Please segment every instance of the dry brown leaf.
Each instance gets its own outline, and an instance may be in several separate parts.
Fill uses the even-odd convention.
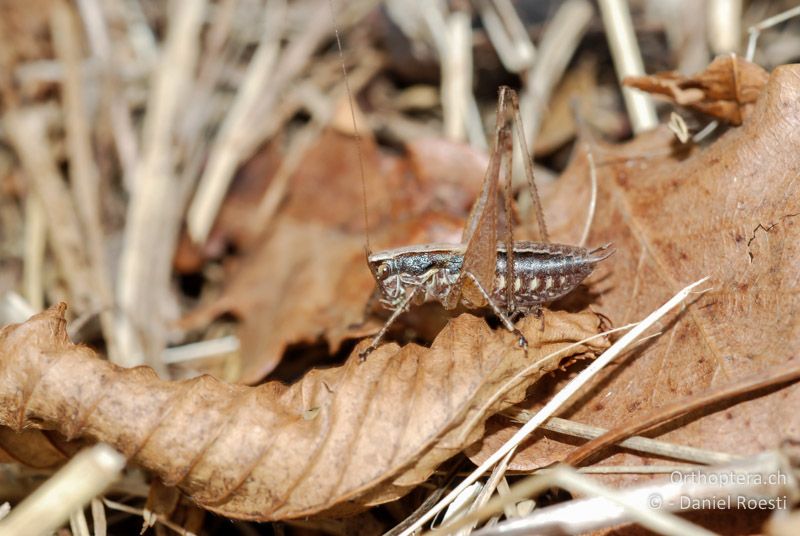
[[[504,330],[491,331],[482,319],[463,314],[448,324],[429,349],[414,345],[383,344],[362,365],[357,348],[343,367],[310,371],[301,381],[289,387],[275,382],[255,387],[225,384],[207,376],[179,382],[163,382],[147,367],[124,369],[97,358],[91,348],[73,345],[68,339],[63,304],[35,316],[23,324],[7,326],[0,331],[0,423],[17,431],[30,428],[54,429],[68,438],[85,437],[109,443],[131,460],[155,473],[168,485],[176,485],[201,506],[224,515],[243,519],[270,520],[300,517],[319,513],[350,512],[397,498],[430,476],[438,465],[480,437],[486,417],[524,398],[527,387],[568,357],[597,352],[607,345],[603,340],[563,352],[566,345],[598,332],[599,320],[593,313],[546,312],[542,320],[531,317],[518,324],[532,346],[527,353],[516,347],[516,337]],[[516,377],[520,380],[507,390],[503,387]]]
[[[617,251],[613,264],[598,267],[599,309],[617,325],[639,320],[688,283],[709,275],[711,289],[689,306],[661,321],[662,334],[603,372],[592,390],[561,416],[607,428],[682,397],[727,384],[785,362],[800,345],[800,183],[800,65],[776,68],[761,99],[742,127],[728,131],[712,145],[689,155],[673,153],[672,135],[665,127],[622,145],[595,148],[599,182],[597,213],[588,243],[613,242]],[[749,454],[774,447],[787,438],[798,437],[800,388],[793,385],[777,392],[734,405],[709,409],[707,415],[681,421],[659,431],[660,440],[736,454]],[[543,203],[558,240],[575,240],[574,227],[564,223],[580,217],[589,198],[588,171],[585,158],[578,158]],[[561,436],[542,441],[531,440],[511,464],[515,469],[528,470],[562,457],[570,448]],[[481,460],[514,431],[504,423],[473,452],[473,460]],[[607,463],[640,464],[648,461],[630,454],[616,454]],[[545,396],[551,387],[540,383],[538,395]]]
[[[180,325],[184,328],[198,328],[223,313],[232,313],[242,320],[239,335],[242,342],[241,383],[257,383],[278,365],[287,346],[299,343],[311,343],[323,338],[335,352],[345,338],[363,336],[378,330],[378,322],[363,323],[365,306],[375,285],[366,264],[359,157],[354,140],[329,129],[310,151],[291,183],[286,204],[263,239],[243,262],[241,268],[228,279],[228,284],[219,299],[191,313]],[[409,162],[382,154],[368,137],[362,143],[371,225],[370,238],[375,249],[418,243],[459,241],[465,215],[482,179],[483,169],[481,156],[456,144],[428,142],[411,146]],[[449,159],[463,164],[448,168],[440,163]]]
[[[195,244],[185,229],[181,235],[173,261],[174,268],[179,273],[191,273],[200,271],[208,258],[220,258],[232,244],[240,251],[247,251],[257,239],[257,224],[259,204],[273,177],[279,168],[282,158],[281,148],[283,140],[279,138],[271,141],[238,170],[225,197],[208,238],[203,245]]]
[[[690,108],[736,125],[740,125],[758,98],[767,81],[769,74],[761,67],[737,56],[719,56],[702,72],[689,77],[674,71],[663,72],[652,75],[637,77],[626,77],[623,81],[624,85],[652,93],[664,95],[677,104]]]
[[[578,132],[575,117],[576,112],[591,125],[614,138],[623,137],[628,126],[625,117],[619,113],[616,106],[610,106],[606,101],[605,95],[610,89],[597,85],[598,64],[593,60],[583,60],[567,72],[553,93],[542,120],[541,126],[535,137],[534,155],[538,157],[550,154],[574,138]]]
[[[411,169],[425,190],[442,202],[447,204],[447,209],[455,214],[467,215],[479,193],[484,174],[489,162],[488,154],[467,144],[454,142],[443,138],[427,138],[411,141],[406,145]]]

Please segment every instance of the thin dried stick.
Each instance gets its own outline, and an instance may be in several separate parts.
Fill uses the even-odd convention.
[[[543,367],[550,361],[575,350],[589,342],[609,335],[631,329],[639,324],[633,323],[605,331],[586,338],[578,342],[572,343],[557,351],[551,353],[537,360],[515,374],[500,387],[484,404],[480,409],[479,414],[485,413],[494,404],[499,400],[508,392],[530,375]],[[466,428],[471,429],[478,424],[478,417],[473,417],[473,419]],[[465,441],[466,437],[462,437],[459,441]]]
[[[205,359],[239,351],[240,343],[238,337],[231,335],[227,336],[168,348],[163,351],[163,362],[167,364],[174,364],[201,359]]]
[[[707,5],[708,13],[708,40],[714,55],[729,53],[738,53],[741,45],[741,36],[742,0],[710,0]]]
[[[644,76],[644,69],[641,56],[634,32],[627,0],[599,0],[599,4],[617,75],[620,81],[627,76]],[[658,123],[654,107],[650,99],[647,95],[632,88],[622,87],[622,92],[634,132],[637,133],[654,128]]]
[[[691,470],[699,470],[703,468],[703,465],[685,464],[678,465],[617,465],[580,467],[578,470],[581,474],[599,474],[603,475],[616,474],[670,474],[676,472]]]
[[[107,532],[107,522],[105,513],[105,509],[101,500],[94,497],[91,502],[92,519],[93,523],[94,536],[106,536]]]
[[[75,511],[69,516],[70,528],[73,536],[91,536],[89,532],[87,519],[82,508]]]
[[[190,236],[194,242],[202,244],[207,238],[237,167],[243,159],[241,139],[252,127],[252,114],[274,74],[274,67],[278,57],[285,19],[286,5],[285,0],[271,0],[263,12],[264,16],[262,38],[254,55],[247,68],[245,77],[221,126],[220,132],[210,150],[206,167],[200,179],[197,190],[187,213],[187,225]]]
[[[520,97],[521,115],[523,119],[528,151],[532,154],[537,136],[545,110],[555,86],[563,76],[567,66],[591,21],[594,11],[590,3],[585,0],[568,0],[563,3],[547,26],[540,42],[536,61],[531,69],[524,74],[526,82]]]
[[[55,161],[47,133],[46,119],[39,109],[12,109],[3,117],[9,138],[19,157],[26,174],[33,185],[35,193],[47,209],[45,213],[51,247],[75,307],[82,311],[94,308],[95,294],[84,241],[74,205]]]
[[[308,64],[314,52],[326,38],[334,32],[328,17],[314,16],[303,28],[302,33],[293,37],[281,55],[280,60],[275,68],[274,76],[264,94],[260,96],[258,108],[253,113],[255,128],[250,128],[241,142],[244,147],[241,154],[248,157],[266,140],[270,138],[283,124],[283,120],[275,117],[274,110],[277,105],[279,96],[283,93],[292,81],[296,79]],[[376,0],[352,0],[343,4],[341,16],[336,18],[343,24],[339,30],[343,31],[360,21],[366,13],[374,7]],[[314,13],[321,13],[329,10],[329,0],[321,0],[311,4],[310,11]]]
[[[522,441],[563,406],[604,367],[619,355],[646,330],[672,309],[679,304],[699,285],[705,282],[708,278],[706,277],[686,287],[680,291],[671,299],[647,317],[626,334],[594,361],[551,399],[534,417],[519,430],[502,446],[488,458],[433,508],[418,520],[402,534],[409,536],[416,530],[420,528],[452,501],[462,490],[474,482],[483,474],[519,445]]]
[[[467,12],[456,10],[447,16],[446,25],[448,46],[442,60],[442,101],[443,109],[450,108],[452,112],[444,114],[444,130],[445,136],[452,140],[461,141],[466,139],[468,114],[471,102],[474,98],[472,92],[472,41],[471,18]]]
[[[256,210],[253,225],[254,229],[264,229],[269,225],[285,196],[290,179],[301,164],[305,155],[319,137],[325,126],[330,123],[333,112],[330,100],[320,100],[321,106],[307,106],[313,117],[311,122],[305,126],[296,136],[286,156],[273,176]],[[361,89],[372,77],[379,67],[379,63],[368,58],[363,63],[350,77],[350,90],[352,94],[357,94]],[[341,95],[346,88],[342,86],[332,91],[332,95]],[[302,85],[297,89],[298,94],[306,93],[306,85]],[[365,228],[369,227],[365,221]]]
[[[649,529],[662,534],[679,534],[687,536],[713,536],[713,533],[669,513],[660,511],[648,504],[637,500],[624,492],[612,490],[598,484],[589,477],[582,475],[575,470],[566,466],[557,466],[532,477],[529,477],[515,485],[507,495],[496,498],[479,511],[457,521],[451,525],[441,529],[441,533],[450,533],[467,524],[482,520],[503,511],[503,506],[537,494],[551,487],[559,487],[574,493],[580,493],[604,499],[607,506],[605,511],[622,512],[629,519]],[[529,524],[532,517],[538,515],[536,511],[532,516],[507,522],[475,532],[474,534],[485,536],[497,534],[531,534],[539,531],[526,526],[524,532],[513,532],[508,528]],[[590,509],[591,514],[596,509]]]
[[[181,204],[175,202],[180,190],[174,174],[173,135],[181,103],[190,82],[197,60],[199,34],[208,0],[176,3],[160,64],[155,72],[143,129],[142,159],[136,168],[133,193],[128,209],[117,291],[118,301],[122,314],[117,323],[120,348],[120,363],[128,367],[147,363],[163,374],[165,370],[162,362],[154,357],[160,355],[164,344],[165,300],[170,294],[170,266],[177,238]]]
[[[124,20],[130,44],[133,51],[140,61],[148,65],[154,65],[160,53],[157,38],[149,24],[140,2],[125,0],[117,0],[119,9],[125,18]]]
[[[630,329],[638,325],[635,322],[627,325],[605,331],[586,338],[578,342],[572,343],[557,351],[551,353],[537,360],[515,374],[500,387],[481,407],[478,414],[484,413],[507,393],[526,378],[536,371],[544,367],[546,363],[561,356],[571,352],[589,342],[602,337]],[[478,424],[478,417],[473,417],[473,419],[466,428],[471,429]],[[464,441],[467,439],[463,435],[458,441]]]
[[[495,467],[467,512],[467,515],[477,511],[486,505],[491,498],[500,483],[504,478],[511,456],[507,454]],[[466,525],[459,530],[459,535],[467,536],[472,531],[477,523]]]
[[[99,311],[101,327],[107,346],[109,360],[116,361],[118,354],[113,318],[114,301],[109,269],[106,262],[100,208],[100,175],[93,156],[89,115],[84,102],[84,86],[82,78],[82,61],[79,39],[79,30],[71,6],[62,0],[53,4],[51,14],[51,27],[55,50],[64,67],[63,102],[67,149],[70,163],[69,174],[73,197],[82,226],[95,293],[94,306]]]
[[[0,522],[0,533],[7,536],[29,536],[49,533],[56,529],[69,518],[70,514],[104,491],[118,477],[125,464],[125,458],[106,444],[99,444],[83,450],[73,457],[68,463],[12,510],[8,516]]]
[[[573,451],[565,458],[564,462],[571,465],[577,465],[596,452],[631,436],[686,414],[735,397],[780,385],[791,383],[800,380],[800,361],[791,361],[782,364],[775,369],[769,370],[726,386],[719,387],[698,395],[688,397],[652,411],[644,415],[640,415],[601,436],[586,443]]]
[[[35,192],[28,192],[25,201],[24,253],[23,270],[23,285],[25,299],[35,311],[40,311],[44,306],[43,266],[46,248],[47,220],[42,204]]]
[[[685,473],[679,471],[671,473],[669,479],[620,491],[619,495],[645,511],[686,512],[686,499],[694,503],[706,501],[710,504],[719,505],[718,501],[728,499],[733,507],[747,499],[770,500],[784,508],[797,497],[797,480],[792,474],[792,468],[785,456],[778,452],[766,452],[729,464],[699,470],[691,468]],[[541,509],[526,518],[503,523],[496,529],[506,536],[537,533],[549,533],[556,527],[561,531],[567,530],[569,534],[582,534],[637,520],[618,507],[611,498],[602,493],[598,496],[575,500]],[[517,500],[538,483],[532,478],[519,482],[512,490],[510,500]],[[501,501],[487,506],[483,516],[487,517],[502,507]],[[492,530],[484,530],[474,533],[485,536],[496,533]],[[669,534],[686,534],[682,530]]]
[[[536,49],[531,40],[525,27],[510,0],[483,0],[479,3],[481,18],[489,38],[504,66],[508,71],[518,73],[530,69],[533,65],[536,55]]]
[[[90,50],[99,63],[102,80],[103,99],[107,106],[111,125],[111,132],[123,172],[123,185],[130,194],[131,188],[131,181],[137,159],[138,145],[129,108],[124,93],[119,75],[113,64],[112,57],[112,48],[106,21],[99,0],[77,0],[77,5],[87,34]]]
[[[585,247],[591,228],[596,210],[598,187],[597,172],[591,148],[587,145],[587,159],[589,166],[590,174],[591,194],[585,225],[578,244],[582,247]]]
[[[448,471],[444,473],[439,485],[434,490],[416,510],[401,522],[386,532],[383,536],[397,536],[401,533],[425,512],[431,507],[442,497],[454,478],[458,475],[458,471],[464,462],[464,458],[453,464]]]
[[[762,31],[770,28],[788,20],[794,17],[800,16],[800,6],[798,6],[766,19],[752,26],[748,30],[748,43],[745,57],[749,61],[753,61],[756,49],[757,41]]]
[[[146,509],[135,508],[122,503],[103,498],[102,501],[109,509],[123,512],[139,516],[143,518],[144,524],[143,530],[152,526],[156,523],[160,523],[165,527],[182,536],[195,536],[195,534],[172,522],[166,516],[154,513]]]
[[[727,463],[737,459],[737,456],[725,453],[685,446],[638,436],[634,436],[617,443],[622,447],[639,452],[664,456],[700,464],[714,464]],[[606,429],[556,417],[552,418],[542,425],[542,429],[576,437],[592,440],[599,437],[608,432]],[[503,414],[523,423],[528,421],[532,416],[531,412],[523,411],[516,412],[513,416],[507,411]]]
[[[477,531],[475,535],[486,536],[500,534],[505,536],[548,533],[557,528],[559,533],[581,534],[630,522],[642,522],[640,515],[654,522],[657,513],[686,512],[686,499],[699,502],[705,500],[714,505],[725,499],[735,506],[749,499],[771,500],[772,504],[784,509],[797,497],[798,483],[787,458],[781,452],[766,452],[729,464],[704,469],[700,472],[691,468],[687,473],[672,473],[669,478],[650,484],[613,492],[597,487],[590,498],[575,500],[541,509],[526,518],[503,523],[494,528]],[[502,510],[503,505],[537,493],[544,482],[532,476],[513,487],[508,497],[494,500],[480,513],[482,519]],[[691,534],[687,530],[705,530],[695,526],[677,527],[663,532],[654,526],[647,524],[648,528],[667,534]],[[562,485],[568,490],[575,482],[565,478]],[[580,485],[576,491],[586,492]],[[673,522],[679,518],[671,517],[667,520]],[[568,471],[567,476],[576,474]],[[593,482],[587,478],[584,483]]]
[[[468,134],[471,144],[479,147],[485,145],[485,139],[476,100],[472,91],[472,56],[471,29],[469,16],[463,12],[457,11],[445,17],[440,5],[435,2],[421,2],[417,6],[438,54],[442,73],[441,80],[441,100],[445,133],[448,138],[455,140],[463,140]]]

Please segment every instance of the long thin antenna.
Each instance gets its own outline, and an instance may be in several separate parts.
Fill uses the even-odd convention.
[[[364,224],[364,230],[366,242],[366,253],[368,258],[371,253],[369,234],[369,221],[367,201],[367,193],[363,155],[360,135],[357,124],[354,101],[350,86],[342,45],[335,14],[334,0],[329,0],[329,5],[334,32],[341,64],[351,114],[359,164],[362,189],[362,197]]]

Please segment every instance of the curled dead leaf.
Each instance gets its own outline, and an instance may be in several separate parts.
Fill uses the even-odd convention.
[[[26,323],[4,327],[0,332],[0,423],[17,431],[31,428],[54,429],[68,438],[85,437],[111,444],[131,460],[155,473],[168,485],[176,485],[201,506],[232,518],[273,520],[360,509],[397,498],[427,478],[439,464],[481,437],[486,418],[524,398],[528,386],[569,357],[597,353],[608,344],[601,338],[567,349],[570,344],[598,333],[600,319],[593,313],[546,312],[541,320],[530,316],[519,324],[531,346],[527,353],[516,347],[516,337],[504,330],[492,331],[481,318],[463,314],[448,324],[429,349],[414,345],[383,344],[361,365],[356,353],[341,367],[312,371],[292,387],[272,382],[256,387],[226,384],[208,376],[177,382],[162,381],[147,367],[124,369],[97,358],[89,347],[74,345],[67,339],[64,304],[34,316]]]
[[[651,93],[663,95],[679,105],[688,107],[739,126],[756,101],[767,82],[769,75],[763,68],[740,57],[734,56],[719,56],[703,71],[691,76],[685,76],[675,71],[662,72],[651,75],[625,78],[622,84]]]

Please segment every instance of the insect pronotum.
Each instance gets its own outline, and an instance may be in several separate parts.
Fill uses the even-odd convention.
[[[376,282],[380,303],[393,312],[368,346],[359,354],[362,360],[377,347],[390,327],[410,306],[435,301],[450,310],[461,304],[469,308],[490,307],[506,329],[515,334],[521,347],[526,348],[527,342],[523,334],[513,325],[512,318],[534,312],[539,313],[543,304],[551,302],[571,292],[592,272],[596,264],[613,254],[608,245],[592,249],[576,246],[549,243],[521,121],[517,93],[503,85],[499,90],[494,144],[480,194],[472,209],[459,244],[420,244],[371,253],[367,238],[367,263]],[[513,149],[512,123],[516,129],[529,188],[542,242],[514,241],[511,190],[511,173]],[[497,231],[498,213],[497,208],[498,186],[502,170],[505,177],[505,196],[506,230],[504,240],[498,242]],[[364,196],[365,231],[367,227],[365,176],[362,169],[361,177]],[[337,43],[341,54],[341,44],[336,30]],[[355,132],[358,138],[355,114],[353,120]],[[348,95],[352,106],[352,96],[348,88]],[[346,85],[346,70],[342,59]]]

